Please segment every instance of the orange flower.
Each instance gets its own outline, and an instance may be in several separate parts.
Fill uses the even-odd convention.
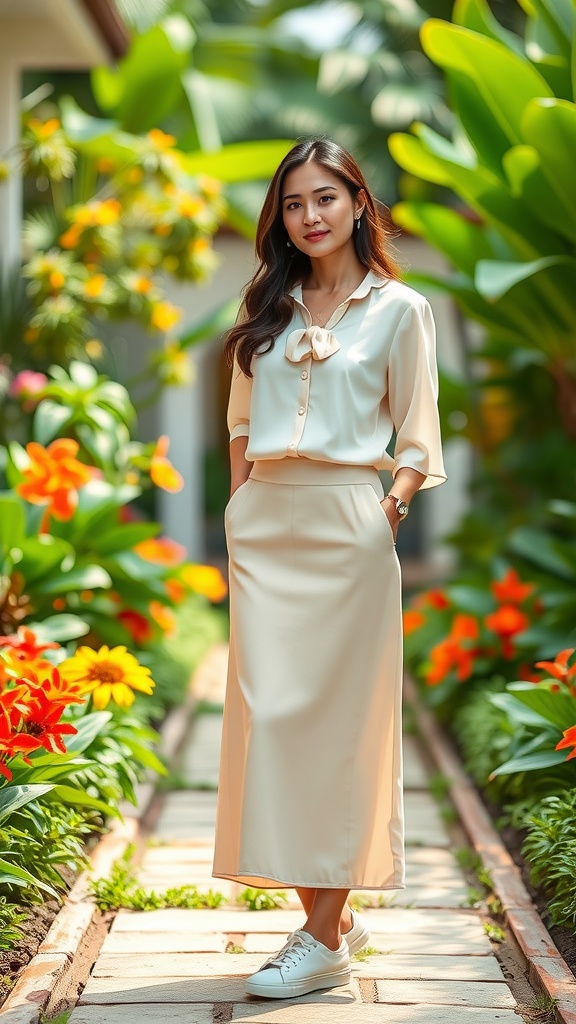
[[[135,643],[139,645],[144,644],[150,640],[152,636],[152,627],[147,617],[134,609],[126,609],[118,613],[117,618],[120,623],[127,629]]]
[[[520,604],[528,598],[535,590],[535,584],[529,583],[522,583],[516,571],[511,567],[502,579],[491,583],[491,589],[493,594],[500,603],[509,604]]]
[[[403,612],[403,625],[404,635],[407,636],[419,629],[426,621],[426,616],[420,611],[412,609],[409,609]]]
[[[9,649],[12,658],[22,661],[33,661],[40,658],[44,651],[51,649],[57,649],[61,646],[55,642],[47,642],[43,643],[38,641],[33,631],[24,626],[20,626],[15,634],[0,637],[0,647],[5,647]]]
[[[142,541],[135,545],[134,550],[139,556],[145,560],[156,564],[168,566],[176,566],[180,564],[186,556],[186,547],[167,537],[160,538],[152,538]]]
[[[221,602],[227,593],[227,585],[219,569],[215,566],[196,564],[190,564],[183,567],[180,572],[180,577],[189,588],[198,593],[202,594],[214,603]]]
[[[574,748],[565,760],[569,760],[576,757],[576,725],[571,727],[563,732],[563,739],[557,744],[555,749],[558,750],[573,746]]]
[[[158,440],[154,451],[151,458],[149,471],[151,479],[156,486],[173,493],[180,491],[184,485],[184,481],[181,475],[172,465],[166,456],[169,446],[169,439],[166,435],[162,435]]]
[[[59,241],[62,248],[67,249],[73,249],[77,247],[81,238],[83,229],[79,224],[73,224],[60,236]]]
[[[149,606],[150,615],[165,635],[170,636],[175,632],[176,621],[172,610],[167,606],[158,601],[152,601]]]
[[[52,289],[58,290],[62,288],[65,282],[65,276],[60,271],[54,270],[49,274],[49,282]]]
[[[74,439],[62,438],[49,443],[47,449],[35,442],[28,443],[26,450],[30,460],[30,464],[23,474],[24,479],[16,488],[18,494],[33,505],[47,505],[47,513],[62,521],[69,520],[73,515],[78,502],[78,489],[86,484],[91,478],[91,473],[88,467],[75,458],[79,448],[78,444]]]
[[[183,584],[179,580],[173,579],[167,579],[165,582],[166,591],[168,596],[173,603],[176,604],[180,603],[184,598],[186,594],[186,590]]]
[[[464,681],[472,675],[477,648],[463,647],[461,641],[476,640],[479,635],[479,627],[477,619],[473,615],[457,614],[454,618],[450,631],[447,637],[432,648],[430,652],[430,666],[425,675],[427,685],[438,685],[451,671],[455,670],[458,681]]]
[[[204,210],[205,206],[204,201],[197,196],[183,192],[178,199],[177,207],[179,215],[183,217],[192,219]]]
[[[554,662],[542,661],[536,663],[536,667],[544,670],[551,676],[561,682],[568,684],[576,677],[576,663],[568,667],[568,662],[574,653],[575,648],[562,650],[556,657]]]
[[[132,281],[130,285],[131,290],[139,294],[147,294],[153,288],[153,283],[150,278],[149,278],[144,275],[137,275]]]
[[[44,141],[49,138],[59,130],[61,126],[60,121],[56,118],[51,118],[43,122],[42,122],[35,118],[30,118],[28,122],[28,127],[36,136],[40,140]]]
[[[511,641],[512,637],[524,631],[529,626],[529,618],[513,604],[503,604],[496,611],[485,617],[485,625],[500,637],[502,644],[502,652],[505,658],[512,658],[514,654],[514,648]]]

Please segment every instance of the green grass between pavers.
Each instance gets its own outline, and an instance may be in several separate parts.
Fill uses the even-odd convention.
[[[129,909],[143,911],[172,908],[187,909],[215,909],[228,901],[222,893],[210,889],[207,893],[199,892],[196,886],[190,885],[169,888],[162,892],[148,891],[138,883],[135,867],[132,863],[135,847],[131,844],[122,856],[112,867],[109,877],[93,880],[89,884],[89,890],[100,910],[105,911],[110,910]]]

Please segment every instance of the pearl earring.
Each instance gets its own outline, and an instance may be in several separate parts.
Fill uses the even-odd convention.
[[[292,244],[290,240],[289,239],[286,243],[286,246],[289,248],[293,247],[292,246]]]

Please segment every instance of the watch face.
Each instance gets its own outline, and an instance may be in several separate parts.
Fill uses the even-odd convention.
[[[408,514],[409,508],[408,504],[404,502],[400,501],[397,505],[397,511],[400,516],[405,516]]]

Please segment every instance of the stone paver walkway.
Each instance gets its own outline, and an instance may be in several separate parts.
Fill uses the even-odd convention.
[[[303,923],[294,892],[288,891],[289,903],[280,909],[252,912],[235,905],[242,886],[210,878],[221,718],[217,713],[197,716],[182,762],[181,773],[188,789],[168,793],[142,864],[142,882],[156,889],[188,883],[224,892],[229,902],[218,910],[162,910],[141,914],[122,912],[117,916],[69,1024],[143,1024],[148,1021],[175,1024],[319,1024],[517,1024],[522,1020],[477,911],[464,907],[468,888],[452,853],[450,837],[428,788],[427,773],[414,738],[405,736],[406,823],[407,827],[407,888],[399,893],[363,893],[381,905],[365,910],[372,932],[371,945],[377,952],[354,962],[351,985],[291,1000],[260,1001],[244,994],[243,977],[258,968],[264,955],[281,947],[288,933]],[[207,698],[213,703],[221,692],[226,653],[219,647],[207,666]]]

